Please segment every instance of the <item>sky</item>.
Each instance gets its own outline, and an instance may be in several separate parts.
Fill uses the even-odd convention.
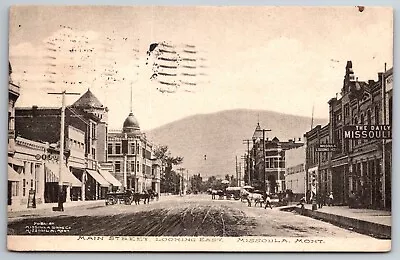
[[[191,115],[209,113],[239,108],[268,110],[303,116],[311,116],[314,106],[314,117],[324,118],[328,116],[328,100],[341,91],[346,63],[350,59],[356,76],[360,80],[377,79],[377,73],[383,71],[385,62],[388,68],[393,67],[393,14],[391,8],[366,7],[362,13],[356,7],[213,7],[97,6],[51,6],[20,6],[11,8],[10,15],[9,54],[13,69],[12,80],[21,86],[21,95],[15,106],[61,106],[60,97],[48,95],[48,91],[86,92],[89,88],[109,110],[109,129],[120,129],[131,109],[138,120],[142,130],[148,130]],[[190,81],[195,84],[165,89],[160,74],[172,72],[167,69],[159,70],[160,56],[170,59],[177,58],[178,74],[170,83]],[[196,60],[191,71],[194,76],[182,78],[183,58],[189,55]],[[79,97],[71,96],[67,98],[67,104],[71,104]],[[149,52],[151,43],[160,43],[156,49]],[[160,54],[161,49],[168,50],[173,54]],[[196,51],[188,53],[188,46]]]

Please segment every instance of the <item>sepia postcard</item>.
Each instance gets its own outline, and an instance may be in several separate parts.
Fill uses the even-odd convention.
[[[280,252],[303,251],[387,252],[391,250],[391,213],[393,61],[393,9],[389,7],[355,6],[340,7],[204,6],[84,6],[16,5],[9,9],[8,204],[7,246],[10,251],[168,251]]]

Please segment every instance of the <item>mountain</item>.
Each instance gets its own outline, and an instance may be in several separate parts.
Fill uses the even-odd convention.
[[[257,124],[258,117],[261,128],[271,129],[271,132],[266,132],[266,138],[271,139],[276,136],[280,141],[296,138],[296,142],[301,138],[302,143],[304,133],[310,129],[311,123],[311,118],[297,116],[274,112],[261,110],[254,110],[239,109],[235,110],[228,110],[210,114],[200,114],[184,118],[146,132],[147,137],[156,144],[167,145],[174,156],[183,156],[184,160],[181,166],[189,171],[189,175],[200,173],[204,178],[213,175],[221,177],[225,176],[226,174],[235,175],[235,155],[239,163],[244,164],[241,158],[247,151],[247,144],[243,144],[243,139],[251,139]],[[326,119],[314,119],[314,126],[319,124],[324,125],[329,121]]]

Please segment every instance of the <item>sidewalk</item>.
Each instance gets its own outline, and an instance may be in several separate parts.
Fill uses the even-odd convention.
[[[364,209],[352,209],[347,206],[324,206],[321,208],[316,210],[312,210],[312,204],[305,204],[305,209],[302,213],[300,206],[293,205],[291,206],[282,207],[279,209],[286,211],[295,211],[300,214],[327,222],[356,231],[357,232],[381,238],[391,238],[391,212],[382,210]]]
[[[8,206],[7,210],[9,214],[16,213],[25,213],[23,212],[31,213],[44,210],[50,210],[54,207],[58,207],[57,203],[43,203],[41,204],[36,205],[36,208],[29,208],[28,209],[26,205],[16,205]],[[86,201],[73,201],[65,202],[64,204],[64,208],[69,208],[83,206],[83,205],[88,206],[88,205],[92,206],[96,206],[105,205],[105,200],[90,200]]]

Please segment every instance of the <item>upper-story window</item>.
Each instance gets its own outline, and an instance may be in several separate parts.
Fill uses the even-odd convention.
[[[121,154],[121,144],[120,143],[116,143],[115,146],[115,154]]]
[[[371,125],[372,123],[371,114],[371,110],[368,110],[367,113],[367,123],[366,121],[367,125]]]
[[[375,119],[375,124],[378,125],[380,124],[380,108],[377,104],[377,106],[375,106],[375,110],[374,113],[375,111],[374,115]]]
[[[130,145],[130,152],[131,154],[135,154],[135,145],[136,144],[132,143]]]
[[[121,162],[119,161],[115,161],[115,172],[121,172]]]
[[[108,143],[108,149],[107,147],[108,151],[107,149],[108,154],[113,154],[113,144],[112,143]]]
[[[345,104],[344,107],[344,116],[347,117],[350,115],[350,111],[349,104]]]

